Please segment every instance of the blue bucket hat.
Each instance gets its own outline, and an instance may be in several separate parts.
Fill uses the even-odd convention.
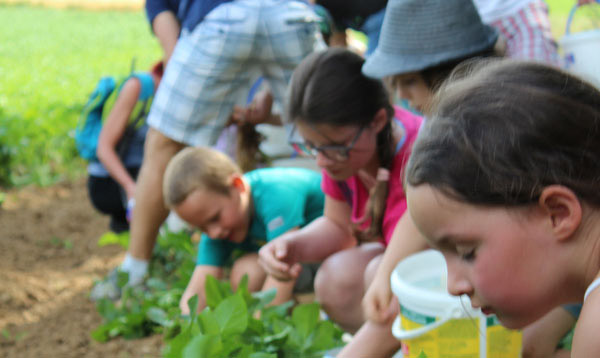
[[[418,71],[447,62],[467,57],[491,47],[497,42],[498,34],[495,29],[487,25],[483,24],[472,0],[390,0],[387,5],[378,45],[373,54],[367,58],[361,72],[370,77],[379,78],[400,74]]]

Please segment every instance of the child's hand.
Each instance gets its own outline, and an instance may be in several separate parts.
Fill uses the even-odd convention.
[[[135,198],[136,184],[133,180],[131,183],[124,188],[128,200],[131,200]]]
[[[285,237],[281,237],[268,243],[261,248],[259,252],[259,261],[261,265],[268,274],[277,279],[282,281],[286,281],[297,278],[301,270],[301,265],[297,261],[294,256],[293,242]]]
[[[189,292],[184,292],[184,293],[180,300],[179,305],[180,310],[182,316],[189,316],[190,314],[190,310],[188,304],[189,298],[190,300],[193,295]]]
[[[369,287],[363,298],[362,303],[364,313],[368,319],[374,322],[383,324],[393,318],[395,310],[392,304],[392,294],[390,286],[389,277],[382,277],[376,276],[374,280]]]

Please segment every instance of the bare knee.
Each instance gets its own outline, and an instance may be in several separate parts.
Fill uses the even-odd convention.
[[[352,305],[355,301],[352,296],[358,291],[361,291],[361,285],[357,283],[362,280],[350,280],[346,279],[345,275],[339,273],[340,266],[330,262],[326,261],[321,265],[316,275],[314,283],[315,295],[325,311],[330,312],[334,309],[343,310]]]
[[[233,288],[236,290],[244,275],[248,275],[248,288],[251,292],[258,291],[262,288],[267,275],[258,262],[258,255],[255,253],[251,253],[243,256],[236,260],[232,268],[230,275],[230,280]]]
[[[343,310],[352,308],[360,302],[364,293],[365,285],[365,271],[371,261],[383,252],[383,247],[378,244],[373,245],[367,244],[360,247],[344,250],[334,254],[324,261],[319,270],[315,278],[315,293],[320,303],[326,308],[331,305]]]

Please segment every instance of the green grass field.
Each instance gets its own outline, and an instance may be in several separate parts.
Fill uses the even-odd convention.
[[[136,58],[136,69],[145,69],[160,56],[160,48],[151,33],[143,12],[98,12],[78,10],[61,10],[23,6],[0,6],[0,185],[36,183],[44,185],[66,176],[77,175],[83,171],[84,163],[78,158],[72,137],[79,113],[95,84],[102,75],[126,75],[129,71],[132,59]]]

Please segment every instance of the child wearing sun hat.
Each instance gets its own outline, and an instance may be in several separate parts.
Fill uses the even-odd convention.
[[[400,98],[406,100],[413,109],[426,113],[426,106],[435,90],[454,68],[458,64],[467,59],[488,56],[497,54],[495,47],[499,36],[497,30],[483,23],[474,5],[471,0],[396,0],[388,3],[378,47],[366,61],[362,72],[368,76],[387,80]]]

